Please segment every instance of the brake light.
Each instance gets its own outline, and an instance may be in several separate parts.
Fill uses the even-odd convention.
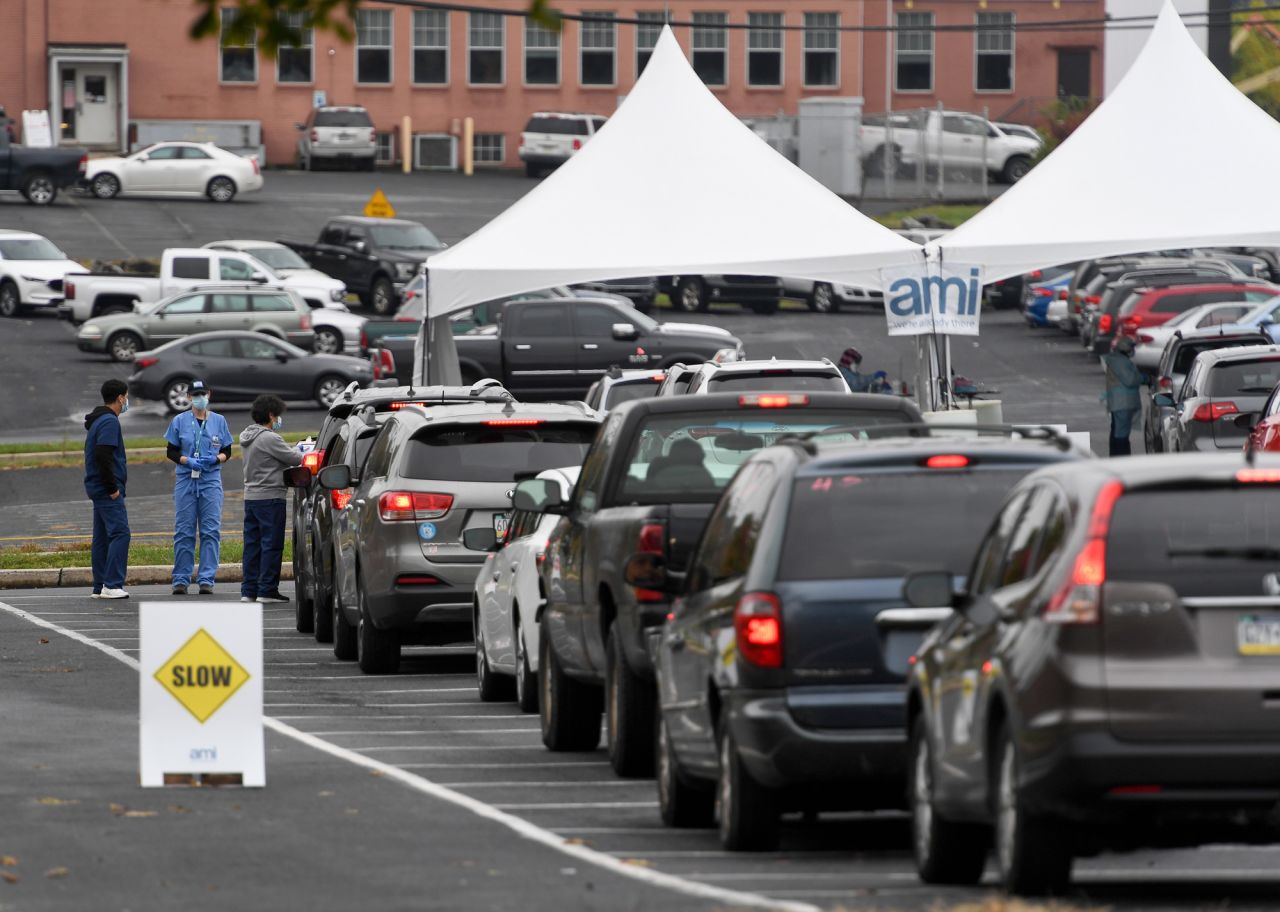
[[[546,555],[545,548],[536,552],[535,556],[536,564],[540,569],[545,561]]]
[[[310,315],[302,315],[300,322],[300,330],[306,331],[312,329],[312,321]]]
[[[1097,295],[1088,295],[1084,297],[1085,304],[1091,304],[1096,305],[1101,303],[1101,297]]]
[[[393,354],[388,349],[379,349],[372,359],[373,375],[375,380],[382,379],[386,377],[394,376],[396,368]],[[411,403],[402,403],[398,406],[393,403],[392,408],[398,408]]]
[[[1137,335],[1137,341],[1141,344],[1148,344],[1154,342],[1154,337],[1148,334],[1142,333]]]
[[[88,159],[88,155],[81,155],[78,165],[78,172],[83,175],[87,172]]]
[[[483,422],[485,426],[492,427],[530,427],[540,425],[544,423],[544,419],[529,419],[493,419]]]
[[[360,335],[360,345],[362,350],[368,350],[369,340],[366,332],[362,328]]]
[[[1068,300],[1068,293],[1066,289],[1061,289],[1058,293],[1057,298],[1060,300]]]
[[[1103,314],[1099,319],[1098,329],[1101,334],[1107,334],[1111,331],[1113,320],[1112,314]]]
[[[572,147],[575,152],[581,149],[583,145],[581,139],[574,139],[572,143]]]
[[[412,405],[419,405],[426,404],[422,401],[407,401],[395,401],[388,404],[387,408],[392,411],[397,411]]]
[[[1026,275],[1030,280],[1039,280],[1042,276],[1042,270],[1034,270]]]
[[[1163,789],[1161,785],[1131,785],[1129,786],[1121,786],[1115,787],[1109,790],[1109,794],[1116,796],[1137,795],[1152,795],[1162,793]]]
[[[453,496],[449,494],[414,492],[384,492],[379,499],[379,515],[383,521],[427,520],[439,518],[448,513],[452,506]]]
[[[1106,539],[1115,505],[1124,490],[1121,482],[1111,481],[1104,485],[1095,499],[1087,531],[1088,539],[1077,555],[1071,576],[1058,593],[1052,598],[1043,615],[1044,622],[1052,624],[1097,624],[1100,617],[1101,590],[1106,578]]]
[[[249,159],[252,165],[254,174],[259,176],[260,171],[258,162],[256,158],[251,156]]]
[[[145,369],[158,363],[159,359],[154,357],[139,357],[134,360],[135,367],[139,370]]]
[[[1168,376],[1160,376],[1157,382],[1160,389],[1172,389],[1172,379]]]
[[[778,597],[770,593],[753,592],[746,594],[739,599],[734,614],[735,641],[738,653],[744,660],[755,666],[765,668],[779,668],[783,665],[781,605]]]
[[[324,456],[324,450],[313,450],[303,456],[302,465],[308,469],[312,475],[317,474]]]
[[[1040,297],[1051,297],[1054,293],[1052,289],[1042,287],[1038,287],[1033,290],[1034,295]]]
[[[74,282],[68,281],[64,281],[64,299],[71,300],[76,297],[76,287]]]
[[[319,143],[319,135],[318,130],[314,129],[310,133],[311,143]]]
[[[653,382],[661,383],[665,381],[667,375],[663,373],[654,373],[649,379]]]
[[[665,556],[666,552],[666,527],[662,523],[650,522],[642,525],[637,536],[636,551],[641,553]],[[637,602],[652,604],[666,601],[666,595],[661,591],[636,587],[635,594]]]
[[[928,468],[937,469],[954,469],[968,467],[971,463],[970,457],[960,454],[942,454],[932,456],[924,461],[924,465]]]
[[[375,129],[370,132],[370,141],[371,145],[376,146],[377,142],[377,133]]]
[[[1236,481],[1240,483],[1256,483],[1273,484],[1280,483],[1280,469],[1241,469],[1236,474]]]
[[[739,405],[745,407],[772,408],[785,408],[795,406],[807,406],[810,400],[808,395],[788,394],[748,394],[739,397]]]
[[[1143,321],[1140,317],[1131,315],[1124,318],[1120,321],[1120,332],[1131,335],[1135,333],[1137,329],[1143,325]]]
[[[1192,420],[1200,422],[1210,422],[1231,414],[1238,414],[1238,406],[1233,402],[1214,402],[1212,403],[1204,403],[1197,407],[1192,416]]]
[[[396,586],[405,586],[437,585],[442,582],[438,577],[428,574],[403,574],[396,577]]]
[[[333,509],[341,511],[347,507],[353,496],[352,489],[336,489],[331,491],[331,501]]]

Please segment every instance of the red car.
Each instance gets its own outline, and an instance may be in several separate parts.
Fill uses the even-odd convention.
[[[1263,452],[1280,452],[1280,386],[1268,397],[1258,418],[1258,423],[1254,425],[1244,446],[1246,452],[1251,449]]]
[[[1234,301],[1243,301],[1250,304],[1260,303],[1280,294],[1280,288],[1260,282],[1241,281],[1137,289],[1121,306],[1117,314],[1120,334],[1133,337],[1143,328],[1161,325],[1180,313],[1203,304]]]

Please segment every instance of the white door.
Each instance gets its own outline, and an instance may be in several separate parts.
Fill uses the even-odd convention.
[[[76,141],[88,145],[114,147],[118,146],[118,111],[119,69],[117,64],[80,64],[76,68]]]

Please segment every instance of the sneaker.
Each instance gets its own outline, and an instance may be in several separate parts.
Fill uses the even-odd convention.
[[[122,588],[117,589],[113,588],[104,588],[101,592],[99,597],[102,599],[125,599],[130,597],[129,593]]]
[[[100,599],[101,595],[99,591],[92,591],[89,597],[91,599]]]
[[[253,603],[257,601],[256,597],[243,596],[240,598],[240,602],[245,603]]]
[[[212,585],[206,584],[200,584],[199,589],[199,595],[211,595],[214,593],[214,589]]]
[[[188,586],[184,584],[182,585],[174,585],[172,588],[172,596],[186,596],[188,593]]]
[[[290,598],[277,591],[258,596],[256,601],[261,604],[276,603],[286,603],[290,602]]]

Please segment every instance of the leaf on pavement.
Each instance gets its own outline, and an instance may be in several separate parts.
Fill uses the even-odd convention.
[[[0,871],[0,879],[7,883],[14,884],[19,881],[19,876],[8,871]]]
[[[157,811],[149,810],[128,810],[124,812],[123,816],[129,818],[147,818],[159,816]]]
[[[64,867],[53,867],[46,871],[45,874],[46,878],[52,879],[65,877],[70,873],[68,868]]]
[[[38,804],[50,806],[75,805],[81,803],[76,799],[64,799],[47,796],[36,799]]]
[[[18,863],[16,857],[8,855],[0,856],[0,867],[15,867]]]
[[[45,645],[49,643],[49,639],[42,637],[37,641],[42,645]]]
[[[115,803],[111,803],[108,808],[112,814],[118,816],[122,815],[127,809],[127,807],[121,804]]]
[[[622,860],[624,864],[640,867],[651,867],[651,862],[646,859],[640,858],[631,858]]]
[[[190,813],[190,809],[181,805],[174,804],[168,806],[168,810],[172,813],[183,814]]]

